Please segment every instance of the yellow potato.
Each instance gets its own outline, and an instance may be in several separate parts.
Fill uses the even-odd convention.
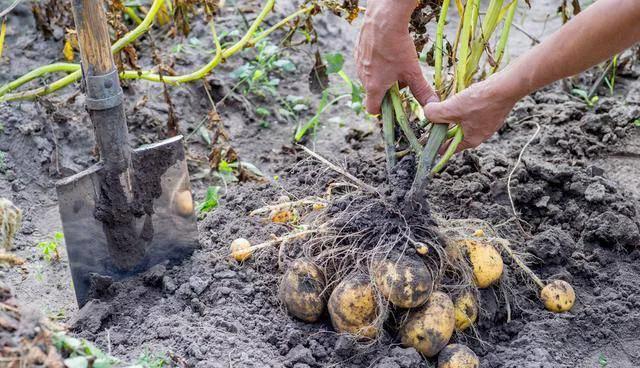
[[[433,357],[448,343],[453,333],[455,326],[455,316],[453,303],[447,294],[440,292],[433,292],[429,298],[425,306],[419,310],[410,313],[406,323],[400,330],[401,343],[409,347],[413,347],[427,357]]]
[[[492,285],[499,280],[502,274],[504,265],[500,253],[491,245],[487,243],[471,240],[465,240],[464,243],[471,263],[473,268],[474,278],[476,285],[480,288],[486,288]]]
[[[375,285],[383,296],[396,306],[403,308],[413,308],[422,305],[428,298],[433,288],[433,281],[431,273],[425,264],[420,259],[404,256],[398,260],[394,258],[389,258],[373,261],[373,273]]]
[[[250,249],[251,245],[249,241],[243,238],[238,238],[233,241],[230,246],[231,255],[237,262],[242,262],[251,257],[253,251]]]
[[[279,297],[291,315],[304,321],[310,322],[314,322],[318,320],[324,311],[325,302],[323,293],[325,286],[324,276],[322,272],[311,260],[303,259],[297,259],[290,267],[285,274],[280,284],[279,291]]]
[[[191,193],[189,190],[184,190],[175,193],[174,198],[174,207],[176,211],[180,216],[187,217],[193,215],[194,206]]]
[[[378,310],[373,288],[368,277],[362,276],[355,276],[342,281],[333,291],[329,299],[328,305],[328,309],[333,326],[338,332],[345,333],[349,333],[358,337],[369,338],[375,338],[378,333],[378,328],[375,324],[378,314]]]
[[[441,351],[438,357],[438,368],[478,368],[480,364],[478,357],[473,351],[466,346],[461,344],[450,344]]]
[[[478,307],[475,295],[471,291],[467,290],[459,295],[454,301],[455,322],[456,330],[462,331],[468,328],[476,322],[478,314]]]
[[[565,281],[561,280],[555,280],[545,286],[541,292],[541,299],[544,303],[547,310],[559,313],[568,311],[573,307],[576,297],[573,287]]]

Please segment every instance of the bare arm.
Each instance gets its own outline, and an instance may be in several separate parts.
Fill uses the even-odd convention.
[[[502,125],[506,116],[518,100],[532,92],[552,82],[578,73],[633,45],[640,40],[640,0],[598,0],[541,43],[521,56],[502,71],[441,103],[428,104],[424,109],[428,118],[437,123],[461,123],[464,134],[464,139],[458,150],[475,147],[488,138]]]

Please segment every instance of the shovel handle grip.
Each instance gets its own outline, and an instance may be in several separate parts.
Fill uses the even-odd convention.
[[[106,15],[103,6],[103,1],[97,0],[73,0],[73,9],[74,19],[78,36],[79,45],[84,76],[98,76],[110,73],[116,69],[111,51],[111,44],[108,31]]]
[[[73,12],[78,37],[86,98],[87,109],[95,129],[96,141],[100,152],[100,156],[107,169],[112,169],[116,173],[125,172],[130,166],[130,150],[128,142],[128,134],[123,106],[123,95],[113,57],[103,0],[72,0]]]

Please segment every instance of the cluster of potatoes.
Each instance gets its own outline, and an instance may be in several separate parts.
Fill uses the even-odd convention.
[[[370,275],[358,274],[345,278],[335,286],[327,300],[327,285],[322,270],[310,259],[302,258],[294,261],[284,275],[279,288],[279,297],[290,314],[303,321],[314,322],[319,320],[327,308],[333,326],[337,332],[350,334],[361,340],[374,339],[380,334],[384,317],[381,312],[379,298],[394,306],[395,310],[407,314],[397,332],[401,342],[405,347],[412,347],[427,357],[438,357],[438,368],[470,368],[479,366],[479,360],[472,350],[462,344],[448,344],[455,331],[464,331],[476,322],[478,315],[478,304],[474,292],[470,289],[457,295],[454,300],[444,292],[436,290],[437,286],[431,271],[419,255],[405,256],[398,258],[377,259],[371,262]],[[472,240],[456,242],[456,251],[462,251],[471,266],[476,288],[486,288],[496,283],[501,277],[504,265],[500,253],[489,243]],[[568,310],[568,304],[573,304],[572,298],[565,298],[561,310]],[[556,295],[547,296],[557,302]]]

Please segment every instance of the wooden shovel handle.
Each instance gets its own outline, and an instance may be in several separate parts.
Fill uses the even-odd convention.
[[[97,0],[73,0],[73,9],[74,17],[78,38],[83,68],[85,75],[90,76],[106,74],[114,70],[115,67],[111,50],[111,44],[108,31],[107,21],[103,5],[103,1]]]

